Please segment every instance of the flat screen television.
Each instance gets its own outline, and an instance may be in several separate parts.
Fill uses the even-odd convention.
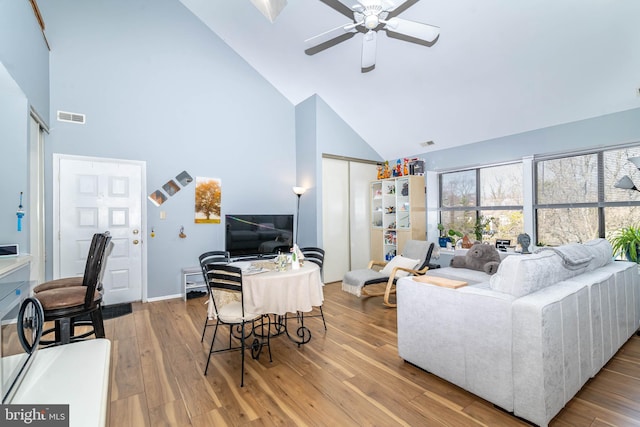
[[[293,244],[293,214],[246,214],[242,215],[228,214],[225,218],[225,250],[229,252],[231,256],[276,254],[280,252],[288,252]]]

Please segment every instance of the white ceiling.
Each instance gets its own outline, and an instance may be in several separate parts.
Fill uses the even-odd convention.
[[[351,21],[331,6],[336,0],[290,0],[273,24],[248,0],[180,0],[198,17],[295,105],[317,93],[365,140],[384,158],[389,159],[423,153],[640,107],[640,24],[640,0],[455,0],[409,0],[410,5],[399,17],[439,26],[442,31],[437,42],[430,47],[388,37],[384,31],[379,31],[376,68],[368,73],[361,72],[361,32],[334,46],[313,55],[306,55],[304,40]],[[426,148],[419,144],[432,139],[436,145]]]

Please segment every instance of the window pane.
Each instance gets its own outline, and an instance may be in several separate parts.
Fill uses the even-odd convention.
[[[442,183],[442,201],[441,206],[446,207],[455,207],[476,206],[476,174],[475,170],[441,174]]]
[[[542,245],[555,246],[568,243],[585,242],[594,239],[598,237],[598,208],[563,208],[559,209],[537,209],[538,232],[537,236],[537,245]]]
[[[606,202],[617,201],[640,201],[640,192],[633,190],[615,188],[614,185],[622,178],[627,175],[636,186],[640,186],[640,172],[636,166],[627,159],[630,157],[635,157],[640,156],[640,146],[626,149],[606,151],[604,153],[604,190]]]
[[[445,232],[450,229],[461,232],[463,235],[468,234],[471,238],[473,235],[474,227],[476,216],[476,210],[471,211],[449,211],[441,212],[441,222],[445,229]]]
[[[572,203],[598,202],[597,181],[598,177],[597,170],[597,154],[590,154],[537,162],[537,204]]]
[[[511,164],[480,169],[480,199],[481,197],[480,206],[521,206],[523,202],[522,169],[522,163]]]
[[[522,210],[492,210],[490,211],[481,211],[483,224],[487,224],[482,229],[482,241],[495,245],[496,239],[511,239],[511,245],[515,246],[518,234],[524,233],[524,219]]]
[[[605,221],[605,236],[608,238],[616,231],[623,227],[635,226],[640,225],[640,206],[634,206],[632,207],[608,207],[604,209]]]

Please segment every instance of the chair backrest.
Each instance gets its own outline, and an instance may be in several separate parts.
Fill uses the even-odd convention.
[[[434,247],[434,243],[432,242],[415,240],[408,240],[405,244],[402,252],[402,256],[413,259],[418,259],[421,260],[416,270],[420,270],[429,265],[432,254]]]
[[[300,248],[300,250],[304,256],[305,260],[312,262],[318,265],[322,271],[325,254],[325,252],[323,249],[315,247],[303,247],[305,248]]]
[[[205,276],[210,293],[214,306],[214,310],[217,314],[221,306],[231,301],[227,293],[232,292],[238,294],[242,307],[242,314],[244,317],[244,302],[242,296],[243,287],[242,284],[242,270],[238,267],[222,264],[216,264],[211,263],[203,265],[203,271],[206,271]],[[226,293],[227,295],[223,297]]]
[[[94,295],[96,290],[100,286],[102,278],[101,277],[104,272],[103,263],[106,263],[106,259],[105,255],[112,239],[108,231],[104,233],[97,233],[93,236],[96,240],[95,244],[91,245],[87,258],[87,262],[83,278],[83,286],[87,286],[84,305],[87,309],[96,303]]]

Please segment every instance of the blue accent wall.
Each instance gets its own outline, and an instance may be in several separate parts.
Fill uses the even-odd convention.
[[[49,115],[49,51],[29,1],[0,0],[0,60],[26,96],[30,104],[46,122]]]
[[[379,154],[374,150],[318,95],[310,97],[296,106],[296,131],[297,179],[298,185],[308,188],[307,192],[301,197],[300,208],[300,231],[298,237],[299,246],[324,246],[322,240],[323,229],[322,220],[322,155],[327,155],[376,161],[382,160]]]
[[[434,171],[477,166],[519,160],[524,157],[545,154],[561,153],[571,151],[603,148],[609,146],[636,142],[640,142],[640,108],[616,113],[503,137],[445,150],[436,151],[419,155],[425,159],[425,169]]]
[[[0,243],[19,243],[21,252],[29,252],[29,216],[31,212],[28,203],[28,172],[29,108],[33,108],[37,113],[46,118],[49,113],[49,82],[48,69],[49,54],[42,33],[28,1],[0,0],[0,201]],[[24,192],[23,206],[27,216],[23,217],[22,231],[18,233],[16,211],[18,207],[20,192]]]

